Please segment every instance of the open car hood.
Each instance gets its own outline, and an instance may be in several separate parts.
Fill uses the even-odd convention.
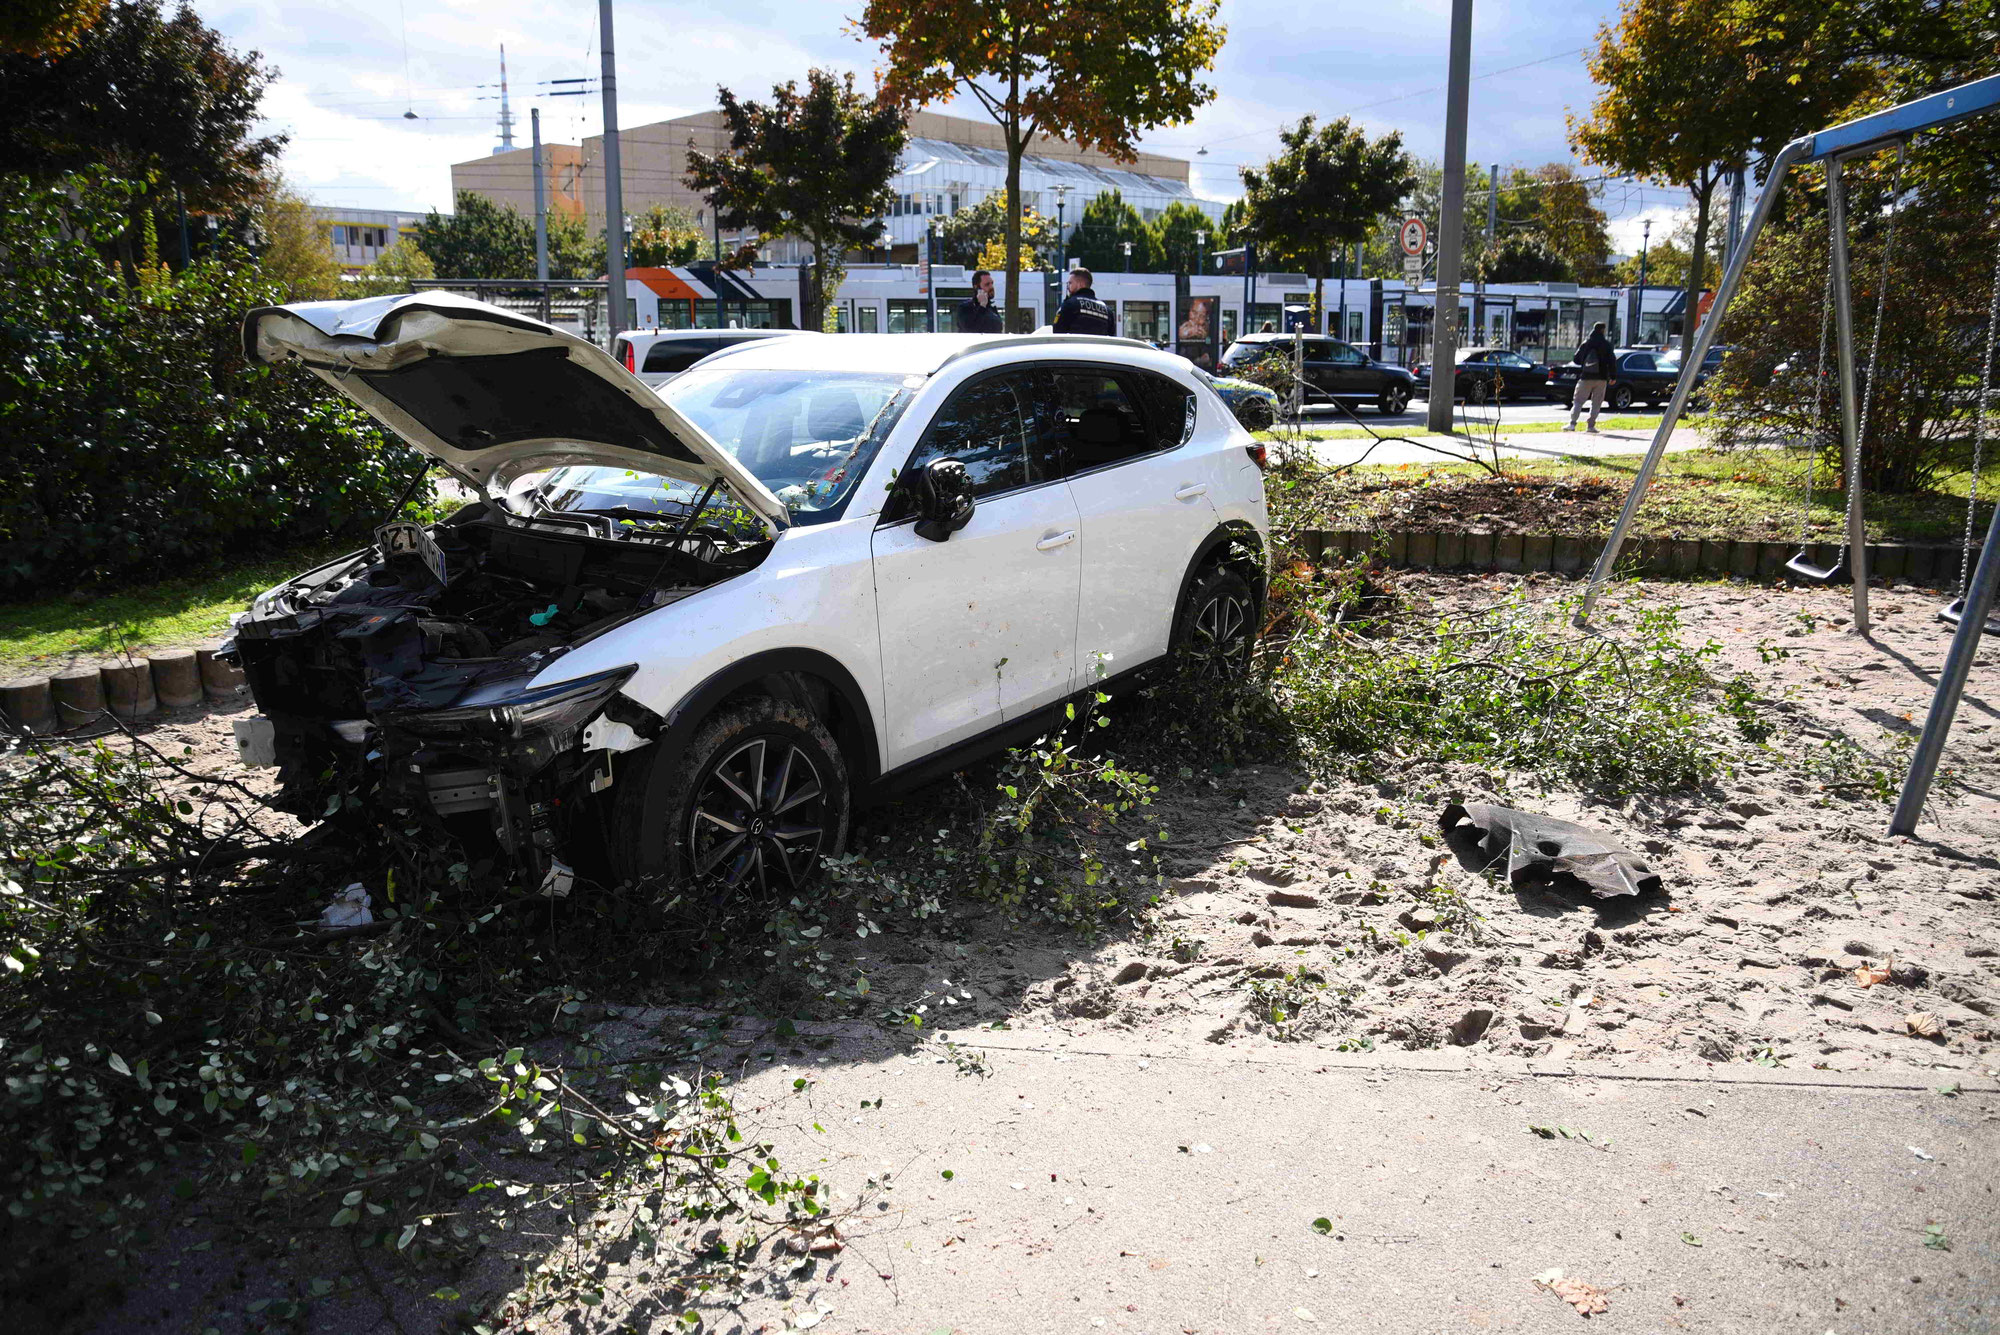
[[[568,465],[606,465],[666,476],[703,486],[719,480],[775,533],[790,524],[786,507],[736,459],[600,348],[541,321],[445,291],[258,308],[244,317],[245,356],[264,363],[298,360],[403,438],[480,492],[496,492],[526,473]]]

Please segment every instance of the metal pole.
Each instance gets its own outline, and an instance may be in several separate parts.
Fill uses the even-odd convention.
[[[629,307],[625,287],[626,257],[622,195],[622,177],[616,97],[616,79],[612,0],[599,0],[601,63],[601,86],[604,126],[607,283],[608,335],[614,337],[619,331],[630,328]]]
[[[928,306],[927,314],[928,332],[938,332],[938,313],[935,268],[935,220],[927,221],[924,237],[923,267]]]
[[[1343,245],[1340,259],[1339,302],[1339,326],[1336,336],[1343,341],[1348,340],[1347,301],[1346,284],[1349,265],[1349,246]]]
[[[1441,211],[1433,325],[1432,392],[1428,401],[1427,430],[1448,435],[1453,425],[1454,398],[1450,391],[1436,392],[1440,385],[1450,385],[1456,363],[1458,298],[1461,272],[1472,9],[1472,0],[1453,0],[1451,24]]]
[[[531,159],[534,182],[535,244],[537,280],[545,284],[550,280],[547,239],[546,187],[538,107],[531,107]]]
[[[1497,229],[1498,164],[1491,164],[1489,170],[1487,210],[1484,236],[1486,257],[1490,257]],[[1475,282],[1474,324],[1473,341],[1482,344],[1486,342],[1485,330],[1487,321],[1485,297],[1484,262]]]
[[[1910,835],[1919,819],[1970,670],[1979,649],[1981,635],[1994,606],[1996,590],[2000,590],[2000,507],[1996,507],[1972,580],[1966,590],[1965,602],[1907,778],[1888,828],[1889,836]]]
[[[1638,277],[1639,295],[1634,310],[1632,337],[1635,345],[1643,329],[1643,318],[1646,293],[1646,271],[1649,252],[1650,231],[1651,221],[1646,219],[1642,224],[1642,250]]]
[[[1254,244],[1246,240],[1243,247],[1244,273],[1244,285],[1242,323],[1238,334],[1245,335],[1253,332],[1254,284]]]
[[[1846,480],[1848,564],[1853,576],[1853,615],[1855,632],[1864,636],[1869,633],[1865,520],[1862,513],[1860,486],[1861,472],[1857,378],[1855,365],[1846,204],[1841,158],[1827,162],[1828,204],[1840,399],[1841,403],[1844,471]]]
[[[1747,169],[1740,166],[1731,176],[1725,264],[1733,259],[1741,241],[1742,227],[1742,214],[1746,199]]]
[[[1692,391],[1695,379],[1737,288],[1754,242],[1776,205],[1784,179],[1791,166],[1810,147],[1810,138],[1787,144],[1772,160],[1770,171],[1736,256],[1729,262],[1715,295],[1708,320],[1701,325],[1691,348],[1686,351],[1678,381],[1619,516],[1595,567],[1574,624],[1586,625],[1596,603],[1614,570],[1623,542]]]

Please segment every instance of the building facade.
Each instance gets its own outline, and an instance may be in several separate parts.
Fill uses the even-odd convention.
[[[313,212],[327,235],[333,256],[346,275],[358,275],[405,236],[412,235],[426,214],[333,206],[314,206]]]
[[[915,264],[928,222],[1005,190],[1006,148],[1000,127],[989,121],[919,111],[909,118],[910,139],[890,186],[896,197],[883,226],[877,259]],[[1176,201],[1192,205],[1219,219],[1226,202],[1198,197],[1191,187],[1189,161],[1143,152],[1130,164],[1052,137],[1036,136],[1022,162],[1023,204],[1074,227],[1088,201],[1115,189],[1148,220]],[[632,216],[657,203],[683,207],[705,229],[714,229],[706,197],[684,185],[691,152],[715,156],[728,148],[727,129],[720,111],[714,110],[620,130],[623,207]],[[563,199],[594,227],[602,227],[604,197],[603,136],[591,136],[578,145],[544,144],[545,169],[561,178]],[[533,189],[528,150],[515,150],[452,165],[453,191],[470,190],[531,214]],[[809,249],[788,237],[762,247],[761,260],[794,265],[805,258]],[[721,243],[731,250],[752,237],[723,228]]]

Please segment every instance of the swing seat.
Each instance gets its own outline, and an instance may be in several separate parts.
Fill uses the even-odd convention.
[[[1840,558],[1831,567],[1822,567],[1815,564],[1809,559],[1809,548],[1802,547],[1799,553],[1785,564],[1784,569],[1807,582],[1824,585],[1835,584],[1852,584],[1853,578],[1844,549]]]
[[[1966,607],[1966,600],[1962,595],[1937,612],[1941,621],[1956,627],[1962,623]],[[1990,612],[1983,627],[1983,633],[1990,635],[2000,636],[2000,613]]]

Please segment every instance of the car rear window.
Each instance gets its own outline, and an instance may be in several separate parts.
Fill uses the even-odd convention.
[[[685,370],[717,349],[713,346],[705,343],[669,342],[654,343],[647,353],[641,371],[652,373],[677,373]]]

